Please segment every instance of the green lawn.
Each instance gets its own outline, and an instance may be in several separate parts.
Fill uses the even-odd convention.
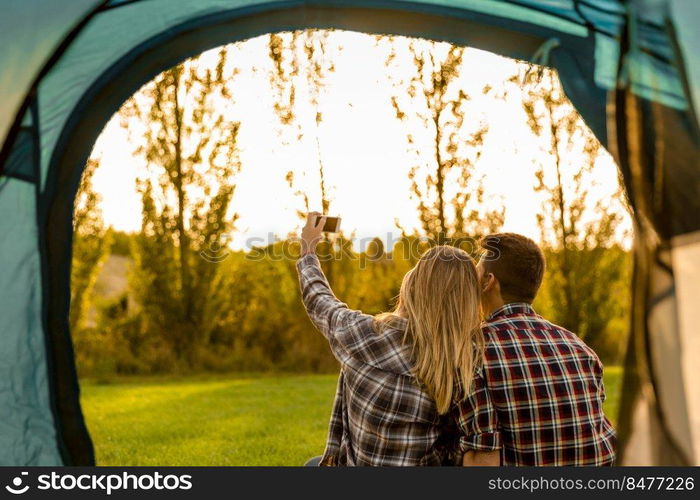
[[[337,375],[286,376],[250,376],[194,377],[174,380],[152,379],[121,380],[108,384],[98,384],[88,381],[82,383],[82,404],[94,443],[98,465],[301,465],[307,458],[322,453]],[[621,373],[618,367],[606,369],[606,385],[608,396],[606,411],[612,418],[616,415]]]

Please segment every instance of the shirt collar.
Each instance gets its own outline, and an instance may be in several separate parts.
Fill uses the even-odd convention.
[[[499,317],[521,314],[519,315],[535,316],[537,315],[531,304],[524,302],[515,302],[506,304],[497,309],[489,315],[486,321],[492,321]]]

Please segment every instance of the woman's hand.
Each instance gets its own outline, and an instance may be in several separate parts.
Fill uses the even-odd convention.
[[[301,237],[301,256],[314,253],[317,245],[322,236],[322,231],[327,217],[321,215],[319,212],[310,212],[308,215],[306,224],[302,230]],[[318,223],[316,221],[318,217]]]

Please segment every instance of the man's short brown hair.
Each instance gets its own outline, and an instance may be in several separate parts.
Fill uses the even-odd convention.
[[[523,302],[532,303],[536,296],[543,278],[545,267],[545,258],[543,252],[535,242],[529,238],[515,233],[498,233],[488,235],[481,239],[480,246],[486,251],[481,258],[486,272],[493,274],[499,282],[502,298],[507,302]]]

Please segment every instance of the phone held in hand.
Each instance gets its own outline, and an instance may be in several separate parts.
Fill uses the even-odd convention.
[[[335,233],[339,232],[341,217],[334,217],[326,216],[326,220],[322,231],[327,232]],[[317,216],[315,223],[317,224],[322,216]]]

